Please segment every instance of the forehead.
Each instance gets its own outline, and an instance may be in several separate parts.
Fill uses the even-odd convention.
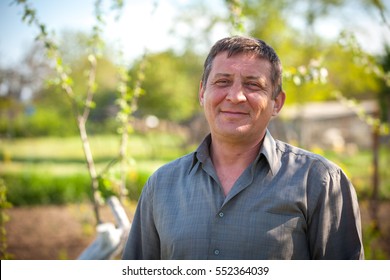
[[[271,63],[267,60],[263,58],[259,58],[256,54],[246,53],[235,54],[235,55],[228,57],[227,52],[222,52],[215,57],[213,62],[212,67],[210,74],[212,76],[218,74],[231,74],[229,75],[239,74],[245,76],[263,76],[270,77],[271,69]]]

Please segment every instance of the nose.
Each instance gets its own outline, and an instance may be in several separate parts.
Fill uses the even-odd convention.
[[[226,96],[226,100],[232,102],[233,104],[237,104],[246,101],[246,97],[243,90],[243,85],[242,87],[241,83],[234,83],[228,90],[228,92]]]

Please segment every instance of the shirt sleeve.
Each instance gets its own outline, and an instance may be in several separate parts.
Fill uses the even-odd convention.
[[[361,220],[357,197],[353,186],[341,169],[332,169],[331,172],[323,170],[325,172],[316,173],[309,182],[308,205],[308,240],[312,259],[326,259],[330,260],[347,259],[364,259],[364,254],[361,231]]]
[[[153,211],[153,191],[152,180],[149,179],[144,188],[138,203],[135,215],[131,227],[130,233],[122,255],[122,259],[135,260],[151,260],[160,259],[160,243],[158,234],[154,224]]]

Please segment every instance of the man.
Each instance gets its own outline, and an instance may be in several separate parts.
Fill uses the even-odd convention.
[[[200,85],[199,98],[211,131],[195,152],[178,159],[162,167],[150,177],[143,190],[123,255],[123,259],[363,259],[360,216],[355,190],[341,169],[322,157],[273,139],[267,128],[269,121],[282,109],[285,99],[285,94],[282,89],[282,69],[280,60],[272,48],[261,40],[245,37],[230,37],[218,41],[212,48],[205,62],[203,75]]]

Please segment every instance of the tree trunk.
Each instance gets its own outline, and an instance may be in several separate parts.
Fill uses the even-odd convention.
[[[380,135],[379,126],[373,126],[372,137],[373,160],[372,164],[373,166],[372,183],[373,188],[370,203],[370,210],[371,218],[373,222],[374,230],[379,230],[378,210],[379,196],[379,186],[380,182],[379,173],[379,159],[380,139]],[[374,116],[376,118],[379,116],[377,111]]]
[[[89,140],[87,135],[84,118],[82,116],[78,116],[77,120],[80,136],[82,141],[83,149],[87,163],[88,170],[90,175],[91,181],[92,194],[94,211],[97,224],[101,224],[101,220],[99,212],[99,198],[100,200],[98,189],[99,184],[96,170],[93,158]]]

